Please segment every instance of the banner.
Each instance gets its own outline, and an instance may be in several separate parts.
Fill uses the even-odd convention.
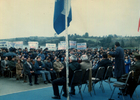
[[[14,43],[14,47],[18,49],[19,48],[23,49],[23,41],[19,41],[15,42],[12,43]]]
[[[58,43],[58,50],[66,50],[66,43]]]
[[[11,42],[10,42],[7,43],[7,48],[13,47],[14,49],[15,43]]]
[[[23,47],[23,41],[18,41],[16,42],[8,42],[7,44],[7,48],[8,48],[12,47],[17,49],[20,48],[22,49]]]
[[[56,48],[56,44],[46,43],[46,48],[48,48],[48,50],[54,50],[55,52]]]
[[[66,41],[60,41],[60,44],[66,44]]]
[[[7,43],[9,42],[5,41],[0,41],[0,48],[7,48]]]
[[[85,50],[87,46],[86,47],[86,43],[77,43],[77,49],[81,50]]]
[[[38,49],[38,42],[28,42],[29,49],[30,48]]]
[[[70,48],[76,48],[76,41],[69,41]]]

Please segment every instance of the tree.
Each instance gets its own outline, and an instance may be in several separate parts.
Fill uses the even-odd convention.
[[[121,43],[121,47],[124,47],[124,42],[122,38]]]
[[[83,36],[84,38],[88,38],[89,36],[88,32],[86,32]]]

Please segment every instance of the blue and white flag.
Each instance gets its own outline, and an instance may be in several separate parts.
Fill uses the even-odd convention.
[[[55,30],[57,34],[59,34],[65,30],[65,16],[67,16],[67,28],[69,26],[72,19],[71,6],[71,0],[56,0],[55,1],[54,16],[53,24],[54,30]],[[66,3],[65,2],[67,1],[67,8],[65,5]],[[66,15],[65,11],[66,12],[67,9],[67,15]]]

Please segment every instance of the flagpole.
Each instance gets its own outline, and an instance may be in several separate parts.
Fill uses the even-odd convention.
[[[69,76],[68,78],[69,73],[68,62],[68,30],[67,23],[68,25],[67,20],[68,15],[67,17],[68,13],[67,10],[68,12],[67,8],[68,10],[68,5],[66,4],[68,4],[67,0],[65,0],[65,29],[66,35],[65,33],[66,37],[65,35],[66,47],[66,82],[67,96],[67,100],[69,100],[69,84],[68,86],[69,82]]]

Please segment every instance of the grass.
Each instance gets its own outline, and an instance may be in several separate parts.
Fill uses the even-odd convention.
[[[79,41],[79,39],[83,39],[87,41],[90,40],[96,42],[97,40],[98,39],[90,38],[77,38]]]

